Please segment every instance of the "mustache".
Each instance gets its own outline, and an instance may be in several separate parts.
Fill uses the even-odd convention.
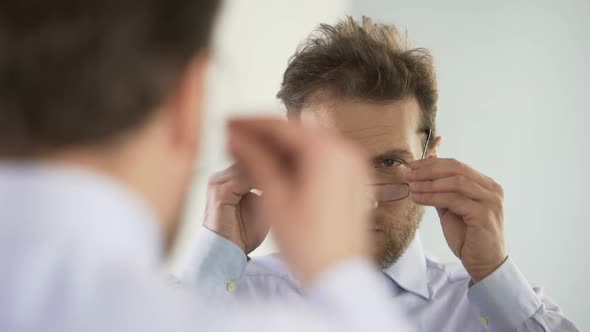
[[[403,213],[395,215],[392,215],[388,213],[376,213],[371,216],[369,225],[371,229],[383,231],[390,232],[406,224],[411,223],[419,223],[423,216],[423,209],[419,207],[417,208],[411,208]]]

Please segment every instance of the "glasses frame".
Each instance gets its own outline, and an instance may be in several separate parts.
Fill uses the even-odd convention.
[[[379,201],[375,199],[374,201],[376,202],[376,207],[381,202],[392,202],[402,200],[408,197],[410,193],[409,190],[409,184],[407,183],[384,183],[382,184],[376,184],[370,185],[373,187],[389,185],[403,185],[407,187],[407,194],[403,197],[397,199],[391,200],[383,200]],[[420,160],[424,160],[426,157],[429,145],[432,138],[432,129],[428,128],[430,129],[425,130],[426,135],[427,133],[427,138],[425,144],[423,148],[423,152],[421,157]]]

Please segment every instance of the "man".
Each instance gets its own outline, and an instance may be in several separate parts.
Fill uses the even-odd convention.
[[[442,139],[436,135],[437,87],[432,59],[426,49],[408,49],[407,42],[392,26],[373,23],[366,17],[360,23],[349,18],[333,26],[323,24],[300,47],[290,61],[278,97],[286,104],[289,120],[309,127],[338,132],[365,150],[366,159],[374,170],[370,183],[374,204],[373,225],[367,231],[373,235],[375,259],[391,283],[393,302],[404,308],[406,314],[421,331],[577,331],[576,327],[563,316],[559,308],[544,296],[541,289],[531,287],[505,250],[502,188],[489,177],[456,160],[436,157]],[[237,164],[211,178],[204,227],[199,234],[200,255],[184,276],[210,286],[210,291],[218,297],[302,299],[299,282],[276,255],[247,261],[246,255],[260,244],[269,230],[266,221],[257,214],[258,205],[273,197],[264,192],[260,198],[248,192],[259,185],[244,178],[242,166]],[[426,257],[416,233],[424,210],[423,206],[433,206],[437,209],[444,235],[451,250],[462,262],[463,268],[441,264]],[[319,200],[329,205],[338,189],[334,188]],[[332,229],[333,241],[340,237],[341,228]],[[339,168],[324,169],[324,175],[329,176]],[[224,286],[228,281],[232,285],[227,292]]]
[[[387,299],[378,272],[363,258],[369,245],[365,232],[369,203],[348,194],[347,188],[362,194],[368,173],[355,148],[334,135],[326,135],[275,119],[241,119],[229,123],[229,149],[242,166],[246,176],[273,195],[264,203],[264,212],[273,222],[281,249],[314,300],[306,307],[223,307],[201,296],[185,294],[159,276],[159,260],[172,239],[194,167],[198,147],[205,73],[209,59],[208,42],[218,2],[213,0],[183,0],[29,1],[3,1],[0,5],[0,217],[0,331],[276,331],[362,331],[367,325],[376,330],[397,322],[386,316]],[[319,204],[317,199],[335,187],[338,192],[330,205]],[[337,161],[346,163],[332,177],[324,177],[318,170],[335,167]],[[324,245],[330,238],[330,230],[342,223],[342,238]],[[357,280],[367,284],[363,292],[347,293]],[[294,246],[305,239],[309,247]],[[284,160],[289,160],[288,173],[284,171]]]

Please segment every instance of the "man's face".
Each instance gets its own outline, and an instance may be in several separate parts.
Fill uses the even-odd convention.
[[[389,103],[379,104],[366,103],[347,100],[331,100],[303,108],[300,115],[304,126],[335,130],[360,146],[373,170],[372,184],[405,183],[405,179],[410,170],[406,163],[419,159],[422,155],[426,135],[420,131],[420,109],[417,101],[413,96],[405,99]],[[386,268],[395,262],[404,252],[414,237],[423,213],[423,208],[414,203],[409,197],[398,201],[380,202],[373,215],[373,222],[369,228],[374,238],[374,257],[381,268]]]

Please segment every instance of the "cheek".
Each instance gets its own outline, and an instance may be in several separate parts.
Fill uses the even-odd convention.
[[[382,203],[375,211],[375,221],[389,227],[396,227],[396,225],[401,225],[409,223],[414,221],[410,219],[411,210],[415,209],[415,203],[408,199],[403,199],[405,200],[394,202]]]

